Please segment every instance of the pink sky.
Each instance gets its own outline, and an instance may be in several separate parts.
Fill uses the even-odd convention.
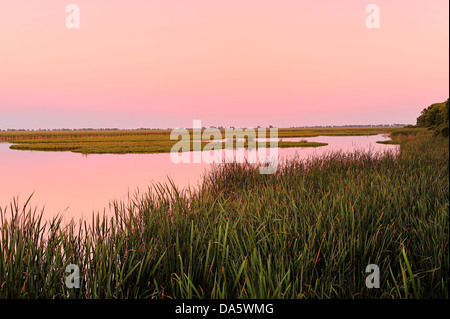
[[[432,103],[444,101],[449,95],[449,2],[445,0],[371,0],[311,1],[289,0],[149,0],[69,0],[0,0],[0,129],[15,128],[45,128],[118,127],[123,128],[192,126],[193,119],[201,119],[203,125],[234,125],[241,126],[272,125],[279,126],[414,123],[421,110]],[[65,24],[66,16],[65,8],[70,2],[80,6],[81,24],[80,29],[68,29]],[[366,16],[365,8],[372,2],[380,7],[380,29],[368,29],[365,24]]]

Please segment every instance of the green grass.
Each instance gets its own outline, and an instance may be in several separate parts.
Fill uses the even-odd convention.
[[[10,148],[16,150],[47,151],[68,151],[86,154],[107,154],[146,153],[165,153],[169,152],[177,141],[170,140],[170,130],[113,130],[111,131],[57,131],[51,132],[47,131],[25,132],[0,132],[0,142],[5,141],[13,143]],[[394,127],[390,128],[369,128],[360,127],[356,128],[334,128],[312,129],[292,129],[282,128],[278,130],[278,138],[295,137],[338,136],[363,135],[371,135],[378,134],[382,132],[386,133],[399,131],[401,128]],[[326,143],[314,142],[280,142],[278,147],[317,147],[327,145]],[[222,137],[224,137],[224,130],[221,130]],[[190,130],[190,136],[192,141],[192,130]],[[269,132],[266,133],[265,137],[269,137]],[[202,143],[202,149],[203,147],[208,143]],[[243,146],[247,148],[247,143]],[[216,144],[216,149],[220,147]]]
[[[381,141],[377,141],[376,143],[388,145],[400,145],[401,143],[401,138],[407,136],[423,135],[427,135],[429,132],[429,130],[424,128],[414,127],[405,127],[401,128],[396,128],[395,130],[391,131],[389,135],[390,135],[391,139],[389,140]]]
[[[378,141],[376,143],[388,145],[399,145],[401,143],[400,140],[394,139],[390,139],[392,140]]]
[[[114,141],[106,140],[98,142],[96,141],[85,141],[81,142],[77,141],[53,140],[46,140],[42,142],[31,142],[24,140],[10,146],[10,148],[15,150],[52,151],[69,151],[77,153],[90,154],[116,154],[139,153],[169,153],[176,142],[170,141],[148,141],[116,140]],[[257,147],[277,147],[281,148],[296,147],[318,147],[328,145],[327,143],[301,141],[297,142],[278,142],[278,144],[263,143],[259,143]],[[227,147],[226,143],[212,143],[215,149],[221,149]],[[194,146],[192,142],[184,148],[179,150],[186,151],[193,150]],[[201,142],[202,149],[209,143],[207,142]],[[237,146],[236,141],[230,145],[234,148]],[[246,149],[248,146],[248,142],[242,144]]]
[[[399,156],[389,152],[377,154],[361,153],[330,153],[319,158],[291,160],[280,164],[275,175],[261,175],[256,165],[231,163],[217,166],[205,177],[200,188],[179,190],[172,184],[158,184],[146,193],[137,194],[134,200],[114,203],[114,217],[96,215],[90,223],[62,225],[60,217],[45,223],[40,213],[15,202],[0,211],[1,232],[0,253],[0,298],[307,298],[448,298],[449,270],[449,165],[448,140],[428,135],[407,135],[398,137],[401,142]],[[69,263],[80,266],[81,289],[67,289],[64,284],[64,269]],[[380,289],[365,288],[367,264],[377,264],[380,269]]]

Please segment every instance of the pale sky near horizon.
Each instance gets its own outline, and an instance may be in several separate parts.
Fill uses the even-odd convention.
[[[15,128],[51,128],[116,127],[120,128],[192,126],[193,120],[201,120],[203,125],[243,126],[272,125],[280,127],[322,125],[414,123],[422,109],[433,103],[445,101],[449,96],[449,0],[325,0],[311,1],[289,0],[88,0],[0,0],[0,129]],[[366,27],[366,6],[372,2],[380,7],[380,28],[370,29]],[[72,3],[80,7],[80,29],[66,28],[66,6]]]

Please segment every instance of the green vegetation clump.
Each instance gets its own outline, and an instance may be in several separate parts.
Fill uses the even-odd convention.
[[[112,130],[110,131],[36,131],[0,132],[0,142],[5,141],[13,143],[10,148],[16,150],[43,151],[68,151],[85,154],[116,154],[139,153],[168,153],[179,140],[170,140],[171,130]],[[278,138],[327,136],[346,136],[369,135],[400,131],[400,127],[379,128],[373,127],[357,127],[355,128],[320,128],[316,129],[302,128],[282,128],[278,130]],[[318,147],[328,145],[326,143],[302,141],[298,142],[286,142],[282,141],[277,144],[279,148],[294,147]],[[188,130],[190,135],[191,143],[190,147],[185,147],[183,151],[193,150],[192,139],[192,130]],[[261,137],[256,130],[256,137],[267,138],[271,136],[267,130]],[[226,147],[225,143],[215,143],[215,150]],[[202,150],[208,142],[203,141],[201,145]],[[221,129],[222,138],[225,138],[225,130]],[[266,143],[266,148],[275,144]],[[248,147],[247,141],[243,147]]]
[[[388,145],[399,145],[401,143],[400,140],[394,139],[390,139],[392,140],[378,141],[376,143]]]
[[[445,137],[449,137],[449,101],[448,98],[445,102],[439,103],[435,103],[424,109],[421,114],[417,119],[417,127],[424,127],[429,129],[434,130],[436,135],[441,135]]]
[[[9,147],[14,150],[49,151],[55,152],[60,151],[70,151],[75,153],[90,154],[117,154],[140,153],[169,153],[178,141],[172,141],[169,139],[154,139],[142,138],[120,137],[110,137],[106,138],[89,138],[69,140],[65,139],[54,140],[50,139],[44,140],[18,140]],[[258,142],[257,147],[277,147],[281,148],[296,147],[317,147],[329,145],[326,143],[301,141],[297,142],[285,142],[281,141],[276,144],[268,142]],[[203,142],[199,143],[202,150],[209,143],[209,150],[212,147],[217,150],[227,147],[227,143],[213,142]],[[194,143],[191,141],[183,144],[182,148],[176,147],[176,151],[190,151],[194,149]],[[234,148],[239,147],[240,144],[234,141],[230,146]],[[242,143],[242,147],[249,148],[249,142]]]
[[[95,215],[90,223],[62,225],[60,216],[46,223],[41,214],[15,202],[9,207],[0,208],[0,298],[270,298],[298,299],[305,298],[448,298],[449,274],[449,151],[448,140],[428,134],[401,136],[400,153],[332,153],[316,158],[290,160],[281,164],[274,175],[261,175],[256,165],[231,163],[217,166],[204,177],[202,185],[197,189],[177,189],[174,184],[157,185],[127,202],[114,202],[114,216]],[[70,264],[79,265],[81,280],[80,288],[69,289],[65,286],[66,268]],[[380,289],[370,289],[365,286],[367,264],[377,264],[380,270]]]

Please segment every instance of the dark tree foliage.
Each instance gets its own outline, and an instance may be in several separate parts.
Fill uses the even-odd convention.
[[[436,135],[441,135],[445,137],[449,137],[449,98],[445,102],[439,103],[435,103],[424,109],[421,114],[417,119],[417,127],[425,127],[431,129],[435,131]]]

